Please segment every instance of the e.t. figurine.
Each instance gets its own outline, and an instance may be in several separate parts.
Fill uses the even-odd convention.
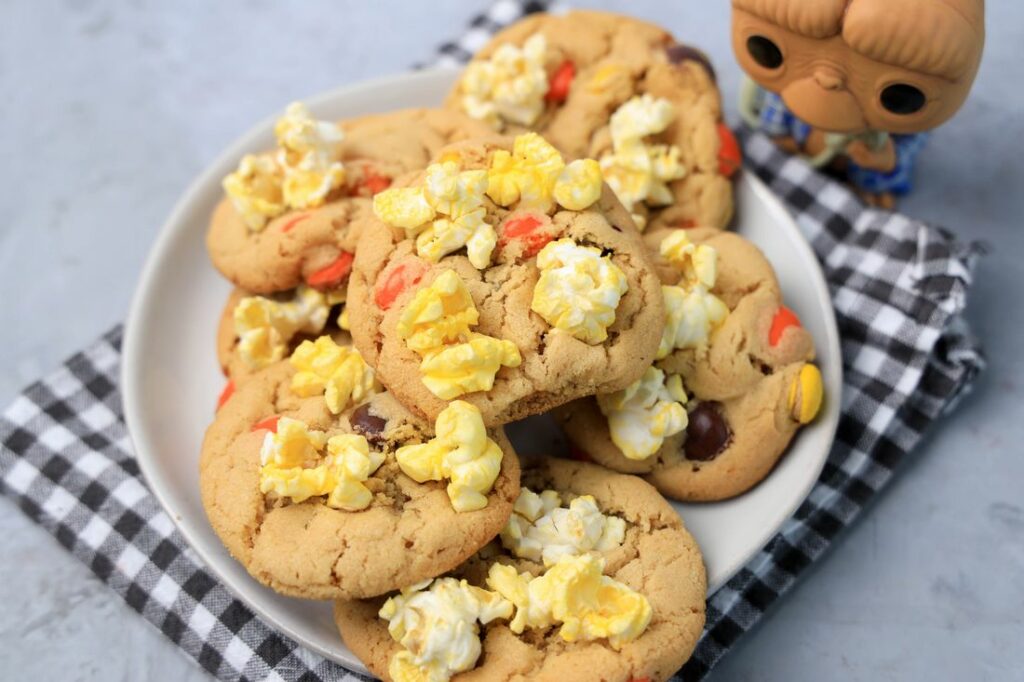
[[[749,77],[741,97],[741,112],[747,123],[768,133],[787,151],[803,154],[812,165],[840,173],[868,202],[889,208],[910,189],[914,159],[922,147],[928,131],[952,117],[964,102],[977,73],[984,43],[984,0],[732,0],[732,43],[740,65]]]

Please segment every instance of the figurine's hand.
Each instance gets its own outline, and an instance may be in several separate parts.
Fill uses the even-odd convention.
[[[893,170],[896,165],[896,158],[895,147],[890,136],[880,150],[872,150],[863,140],[857,140],[848,145],[846,149],[847,154],[853,162],[865,169],[886,172]]]

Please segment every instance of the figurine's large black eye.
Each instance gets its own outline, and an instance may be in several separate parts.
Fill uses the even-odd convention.
[[[747,39],[747,49],[753,59],[761,66],[768,69],[777,69],[783,64],[783,56],[781,50],[773,41],[766,37],[758,35],[754,35]]]
[[[923,92],[916,87],[906,84],[895,84],[887,87],[881,92],[880,99],[882,106],[891,113],[899,115],[909,115],[919,111],[926,105],[926,98]]]

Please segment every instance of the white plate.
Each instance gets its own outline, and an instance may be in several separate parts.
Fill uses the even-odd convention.
[[[281,597],[255,582],[228,554],[208,524],[200,501],[197,464],[202,437],[224,382],[215,357],[215,328],[230,286],[210,266],[203,241],[209,217],[222,192],[220,182],[244,153],[272,146],[272,121],[264,121],[225,151],[189,188],[166,222],[144,268],[132,306],[125,338],[122,375],[125,415],[142,471],[151,489],[192,547],[227,587],[270,624],[307,647],[351,668],[364,669],[342,644],[332,622],[329,605]],[[781,462],[763,483],[738,499],[712,504],[675,505],[703,549],[711,592],[719,588],[760,549],[805,498],[819,474],[832,443],[838,419],[841,376],[838,333],[825,281],[814,255],[784,208],[759,180],[744,172],[737,183],[737,231],[761,247],[776,268],[787,302],[816,340],[827,398],[822,414],[812,425],[802,430]],[[407,107],[438,105],[456,77],[452,71],[430,71],[396,76],[342,89],[306,100],[318,118],[337,119]]]

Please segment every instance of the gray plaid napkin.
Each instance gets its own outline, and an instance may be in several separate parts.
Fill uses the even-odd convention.
[[[681,680],[700,680],[796,581],[887,482],[903,457],[919,442],[927,427],[965,391],[985,361],[961,317],[979,248],[960,243],[943,230],[894,214],[866,208],[848,190],[780,152],[761,134],[742,133],[747,168],[758,174],[787,204],[824,266],[841,331],[845,380],[838,437],[821,477],[804,504],[752,561],[710,599],[706,629],[692,659],[680,673]],[[146,619],[212,674],[224,680],[353,681],[365,679],[303,648],[267,626],[210,575],[146,487],[133,454],[122,413],[118,377],[122,331],[119,326],[50,375],[26,389],[0,417],[0,489]],[[503,0],[472,22],[472,29],[461,41],[440,48],[450,60],[465,60],[495,29],[547,4]]]

